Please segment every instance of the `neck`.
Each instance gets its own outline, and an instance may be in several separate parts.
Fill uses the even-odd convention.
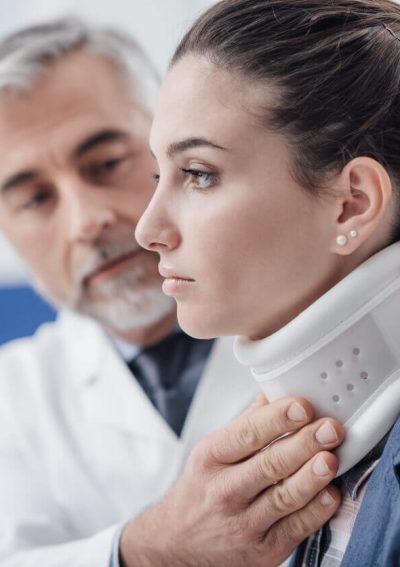
[[[109,328],[107,330],[111,335],[124,341],[133,343],[145,348],[157,343],[164,339],[171,331],[176,326],[177,322],[176,312],[174,309],[171,313],[161,320],[150,326],[123,332]]]
[[[369,244],[368,248],[362,245],[355,253],[342,257],[338,257],[336,262],[323,280],[319,282],[314,288],[310,288],[309,283],[307,291],[303,290],[303,294],[300,299],[289,298],[283,306],[277,302],[275,305],[268,305],[268,325],[260,324],[258,328],[254,328],[248,334],[242,333],[247,336],[253,341],[258,341],[275,334],[281,329],[287,326],[292,321],[314,304],[332,288],[333,288],[349,275],[369,258],[376,254],[380,250],[375,246],[373,249]],[[296,292],[296,295],[302,295]]]

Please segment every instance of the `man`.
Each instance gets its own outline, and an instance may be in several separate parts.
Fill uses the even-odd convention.
[[[91,566],[204,565],[278,565],[296,545],[328,519],[338,506],[338,493],[329,485],[337,468],[336,458],[328,451],[340,443],[344,432],[332,419],[310,423],[312,410],[304,400],[287,399],[268,406],[263,398],[248,408],[258,392],[249,377],[232,359],[230,341],[203,342],[188,338],[176,327],[175,308],[161,292],[156,256],[139,248],[133,237],[135,226],[153,191],[152,164],[147,143],[151,117],[150,106],[157,84],[148,61],[131,41],[113,32],[91,30],[76,21],[63,21],[22,31],[0,44],[0,227],[26,262],[40,292],[63,310],[57,323],[43,327],[33,339],[18,341],[3,348],[0,357],[0,563],[5,566]],[[294,434],[260,451],[278,437],[289,432]]]

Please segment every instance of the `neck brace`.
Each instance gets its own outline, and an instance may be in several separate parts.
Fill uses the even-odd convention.
[[[339,458],[339,469],[337,476],[347,471],[365,456],[384,436],[395,422],[400,410],[400,243],[396,243],[373,256],[361,265],[283,328],[263,340],[253,341],[243,337],[236,338],[235,354],[240,363],[250,367],[254,377],[260,384],[269,400],[273,401],[283,396],[300,396],[309,400],[313,405],[316,417],[334,417],[344,425],[346,432],[345,442],[335,451]]]

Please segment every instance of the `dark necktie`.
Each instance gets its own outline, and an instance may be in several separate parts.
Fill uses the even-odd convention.
[[[214,341],[193,339],[181,331],[177,331],[155,345],[142,350],[128,365],[144,391],[151,401],[178,436],[180,435],[191,401],[212,345]]]

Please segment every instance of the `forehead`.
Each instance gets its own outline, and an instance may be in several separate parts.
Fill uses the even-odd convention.
[[[0,164],[23,160],[28,161],[42,151],[53,149],[70,149],[84,137],[100,128],[114,127],[134,128],[135,121],[131,119],[134,113],[145,114],[134,99],[134,94],[123,77],[116,70],[113,65],[100,56],[77,52],[66,56],[51,67],[49,71],[39,78],[29,90],[21,92],[4,92],[0,94]]]
[[[228,141],[256,130],[265,132],[263,113],[274,104],[275,94],[273,89],[249,80],[241,74],[223,70],[200,56],[188,55],[174,65],[167,75],[162,85],[156,107],[151,136],[151,146],[162,142],[165,135],[176,139],[202,135],[224,137]]]

